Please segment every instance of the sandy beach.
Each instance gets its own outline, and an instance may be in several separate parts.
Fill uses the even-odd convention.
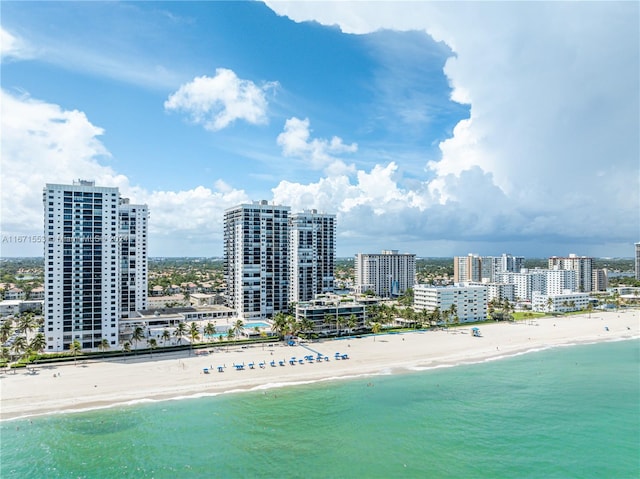
[[[166,354],[156,352],[151,359],[148,354],[104,361],[96,360],[80,360],[75,364],[38,366],[35,375],[23,370],[3,373],[0,377],[0,419],[5,420],[20,417],[94,408],[145,400],[159,400],[351,377],[361,375],[399,373],[417,369],[474,362],[510,356],[523,352],[562,345],[634,338],[640,337],[640,310],[628,310],[617,312],[592,312],[590,319],[587,314],[567,317],[551,317],[513,323],[494,323],[480,326],[482,337],[472,337],[471,332],[472,324],[444,331],[420,331],[397,334],[382,334],[349,339],[327,340],[291,346],[280,343],[247,347],[214,347],[211,354],[190,355],[186,352]],[[318,353],[327,356],[329,361],[289,364],[292,357],[299,359]],[[335,352],[348,354],[349,359],[336,361]],[[246,369],[237,371],[234,365],[243,363]],[[218,366],[226,366],[223,372],[218,372]],[[209,374],[204,373],[203,368],[210,368]],[[266,362],[264,369],[259,366],[260,362]],[[254,369],[249,368],[251,362],[255,363]]]

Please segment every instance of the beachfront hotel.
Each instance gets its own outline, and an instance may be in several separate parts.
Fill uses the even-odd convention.
[[[146,304],[147,285],[146,281],[147,267],[146,244],[147,218],[148,214],[146,205],[132,205],[120,198],[118,187],[97,187],[93,181],[79,180],[70,185],[48,183],[43,190],[44,222],[44,301],[45,335],[48,352],[68,350],[76,339],[83,349],[97,349],[105,339],[111,347],[118,345],[118,331],[123,305],[129,310]],[[132,233],[131,215],[135,226]]]
[[[418,311],[433,311],[437,308],[441,313],[445,311],[451,311],[452,306],[454,306],[455,314],[460,322],[468,322],[483,321],[487,319],[487,310],[488,306],[487,293],[487,287],[480,285],[464,285],[458,284],[451,286],[432,286],[421,284],[414,286],[414,308]]]
[[[398,253],[398,250],[384,250],[379,254],[372,254],[358,253],[355,257],[355,291],[361,293],[372,291],[375,295],[388,298],[401,296],[408,289],[413,287],[415,283],[416,267],[416,255],[408,253]]]
[[[311,300],[317,294],[334,292],[334,285],[336,220],[334,215],[319,213],[315,210],[291,214],[289,206],[273,205],[263,200],[226,209],[224,216],[224,273],[227,286],[227,302],[239,317],[247,321],[268,319],[278,312],[287,312],[291,303]]]
[[[635,244],[635,279],[640,280],[640,242],[636,243]]]

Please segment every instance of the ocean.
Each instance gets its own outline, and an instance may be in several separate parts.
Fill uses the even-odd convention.
[[[91,411],[52,415],[0,422],[0,475],[3,479],[142,478],[518,478],[638,478],[640,474],[640,340],[623,341],[554,348],[476,364],[232,393],[214,396],[144,403]]]

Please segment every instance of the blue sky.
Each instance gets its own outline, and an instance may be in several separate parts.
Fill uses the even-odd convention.
[[[41,189],[45,183],[67,183],[76,178],[94,179],[98,185],[116,186],[134,202],[148,203],[151,213],[151,256],[221,256],[223,210],[242,202],[264,199],[292,206],[293,211],[314,208],[338,215],[338,256],[396,248],[423,256],[479,254],[632,256],[633,243],[640,240],[639,193],[638,3],[524,3],[272,2],[2,2],[2,136],[1,215],[2,256],[33,256],[41,254],[41,244],[13,241],[15,237],[42,233]]]

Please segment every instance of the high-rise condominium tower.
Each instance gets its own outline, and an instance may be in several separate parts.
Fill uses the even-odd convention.
[[[360,292],[372,291],[377,295],[383,297],[401,296],[409,288],[413,288],[415,283],[416,265],[416,259],[415,254],[405,253],[401,254],[396,250],[384,250],[379,254],[369,254],[357,253],[355,259],[355,277],[356,289]]]
[[[122,235],[123,228],[121,202],[118,189],[111,187],[97,187],[93,181],[78,180],[71,185],[47,184],[43,192],[44,218],[44,282],[45,296],[44,305],[45,335],[48,351],[68,350],[73,342],[77,340],[83,349],[97,349],[105,339],[111,347],[118,344],[118,324],[122,313],[123,295],[123,263],[127,265],[125,275],[127,305],[133,296],[137,305],[146,305],[146,237],[147,219],[146,206],[126,205],[137,211],[135,239],[129,233]],[[132,239],[135,259],[131,261]],[[127,253],[127,258],[123,258],[123,248]]]
[[[280,311],[287,311],[289,298],[289,234],[289,206],[270,205],[266,200],[249,204],[243,204],[226,210],[224,216],[224,272],[227,285],[227,299],[230,306],[245,320],[265,319]]]
[[[289,293],[290,303],[297,303],[314,299],[315,295],[334,291],[335,272],[335,238],[336,224],[335,215],[318,213],[315,209],[291,215],[289,220],[290,252]]]
[[[635,244],[635,279],[640,280],[640,242],[636,243]]]
[[[148,282],[147,259],[147,235],[148,209],[146,205],[131,205],[128,198],[121,198],[119,206],[119,241],[121,248],[120,264],[121,282],[121,316],[125,318],[130,317],[133,312],[147,309]]]
[[[549,269],[571,270],[576,271],[577,279],[577,287],[579,292],[588,292],[592,291],[592,282],[593,258],[584,256],[579,257],[574,254],[571,254],[567,257],[549,257],[548,264]]]

